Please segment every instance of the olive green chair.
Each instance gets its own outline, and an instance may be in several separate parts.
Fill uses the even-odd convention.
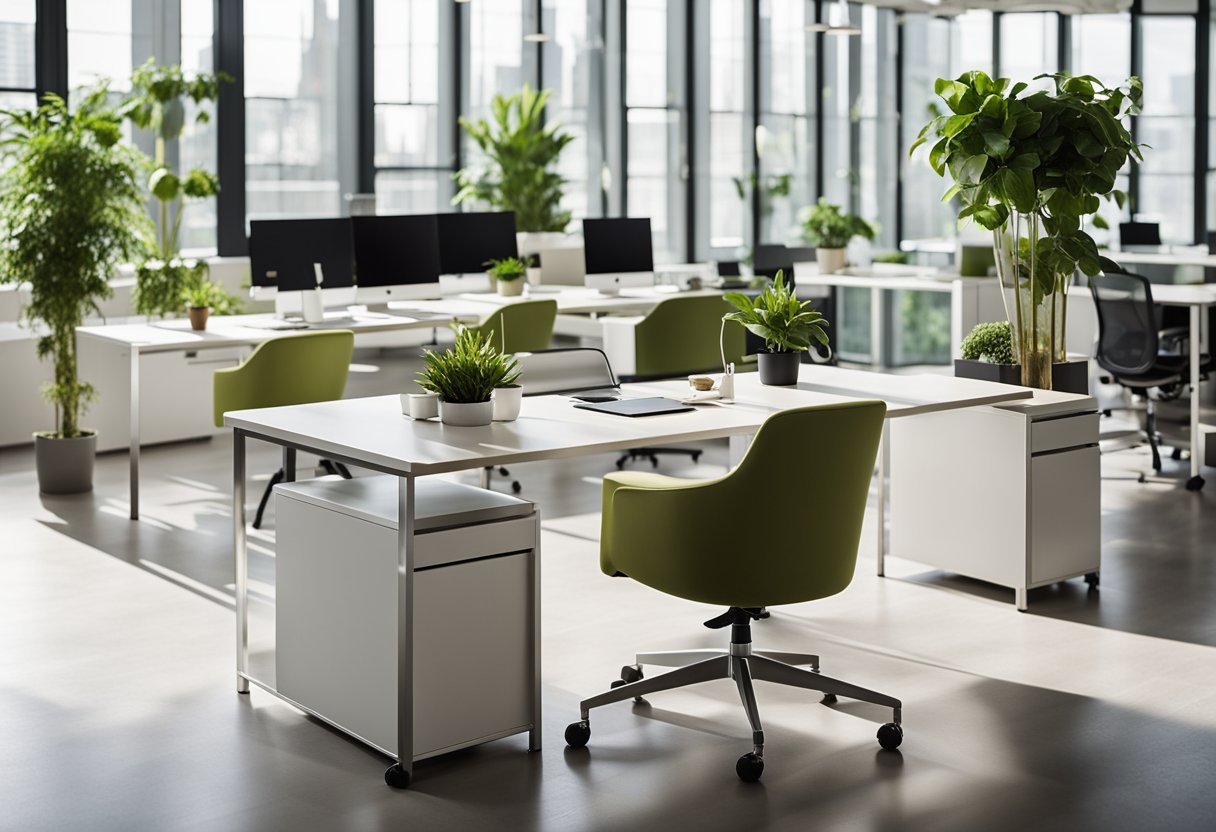
[[[711,628],[732,627],[728,650],[637,654],[634,665],[626,666],[611,690],[580,702],[581,720],[566,728],[566,743],[577,748],[590,739],[589,711],[595,707],[710,680],[733,678],[752,727],[753,750],[739,759],[735,771],[744,781],[756,781],[763,770],[764,737],[752,684],[755,679],[822,692],[829,703],[838,695],[893,708],[893,721],[879,728],[878,739],[883,748],[895,749],[902,740],[900,700],[819,674],[819,656],[752,649],[750,624],[766,606],[814,601],[843,591],[853,578],[866,501],[885,416],[885,404],[877,401],[862,401],[781,411],[767,418],[738,467],[720,478],[696,481],[638,472],[614,473],[604,477],[600,567],[607,575],[628,577],[678,598],[729,607],[725,614],[704,623]],[[653,678],[643,678],[643,664],[678,668]]]
[[[216,426],[222,428],[224,413],[231,411],[335,400],[342,397],[353,353],[354,333],[348,330],[329,330],[303,333],[269,340],[259,345],[239,366],[215,371],[213,378],[213,413]],[[286,478],[294,480],[294,453],[294,449],[284,449],[284,465],[272,477],[260,500],[253,523],[253,528],[260,528],[265,510],[274,486]],[[342,464],[322,458],[319,465],[330,473],[349,478],[350,474]]]
[[[543,299],[507,303],[497,309],[475,328],[479,332],[489,336],[491,344],[505,353],[531,352],[549,349],[557,312],[557,302],[553,299]]]

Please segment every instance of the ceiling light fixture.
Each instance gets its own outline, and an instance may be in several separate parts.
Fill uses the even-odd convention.
[[[837,36],[853,36],[861,34],[861,29],[850,22],[849,9],[847,0],[838,0],[828,8],[827,22],[821,22],[811,23],[804,26],[805,32],[821,32],[828,35]]]

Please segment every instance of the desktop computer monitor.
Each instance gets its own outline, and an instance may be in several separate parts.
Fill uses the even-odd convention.
[[[488,260],[518,256],[514,212],[484,212],[480,213],[446,213],[436,215],[440,272],[446,275],[486,273]]]
[[[352,288],[354,257],[350,218],[318,219],[256,220],[250,222],[251,283],[256,287],[275,287],[282,293],[316,289],[318,265],[323,279],[322,289]]]
[[[583,219],[586,286],[610,294],[627,287],[648,287],[654,284],[654,269],[650,218]]]
[[[383,304],[391,300],[436,298],[440,296],[440,265],[437,215],[357,216],[351,218],[358,303]]]
[[[1162,245],[1162,240],[1160,234],[1160,224],[1153,222],[1130,221],[1119,223],[1119,230],[1120,244],[1121,248],[1136,247],[1158,247]]]

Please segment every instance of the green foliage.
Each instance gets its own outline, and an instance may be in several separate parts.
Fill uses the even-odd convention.
[[[804,208],[801,216],[805,238],[815,246],[830,249],[845,248],[853,237],[858,237],[873,240],[875,236],[875,227],[858,216],[843,213],[840,207],[821,198],[816,205]]]
[[[749,192],[760,194],[759,211],[762,216],[768,216],[773,213],[776,200],[790,196],[792,188],[793,175],[788,173],[767,175],[762,183],[757,173],[753,171],[746,177],[731,177],[740,201],[747,202]]]
[[[892,251],[876,255],[871,259],[875,263],[884,263],[891,264],[908,265],[910,261],[909,255],[905,252],[899,251]]]
[[[473,403],[489,401],[494,388],[516,385],[520,374],[515,358],[504,355],[491,344],[488,336],[471,329],[460,329],[457,334],[454,345],[443,352],[424,351],[424,369],[418,373],[418,384],[428,391],[437,393],[442,401],[454,403]]]
[[[462,117],[459,123],[487,157],[488,163],[484,168],[466,168],[454,175],[460,189],[453,200],[454,205],[468,202],[483,203],[497,209],[515,212],[517,230],[525,232],[563,232],[570,221],[572,213],[560,209],[564,180],[554,169],[562,151],[575,137],[557,124],[544,124],[544,112],[551,90],[536,91],[526,84],[518,95],[494,97],[491,107],[494,123],[490,124],[485,118],[473,121]]]
[[[55,379],[43,390],[56,409],[56,436],[68,438],[81,436],[79,417],[94,391],[77,376],[76,329],[90,313],[100,314],[96,300],[113,295],[108,282],[116,264],[134,258],[145,245],[150,230],[139,185],[143,157],[120,140],[121,115],[107,105],[108,87],[104,84],[83,92],[74,111],[60,97],[49,93],[35,111],[0,111],[0,148],[11,165],[0,178],[0,283],[29,284],[32,299],[22,312],[27,322],[45,325],[47,332],[37,341],[38,356],[52,359]]]
[[[146,260],[136,268],[136,284],[134,296],[135,309],[138,314],[150,316],[162,316],[181,312],[185,293],[195,290],[205,283],[213,287],[211,291],[211,302],[207,304],[218,315],[235,314],[241,312],[242,304],[239,298],[226,292],[221,286],[208,280],[209,268],[205,261],[174,258],[167,261]]]
[[[791,352],[808,350],[814,340],[827,347],[828,338],[823,328],[828,325],[821,314],[811,308],[811,301],[799,301],[785,285],[782,271],[778,271],[774,283],[753,300],[745,295],[735,292],[724,294],[725,299],[736,307],[736,311],[725,314],[724,319],[740,323],[749,331],[765,340],[766,349],[772,352]]]
[[[180,295],[180,301],[188,308],[209,308],[218,314],[229,314],[231,310],[231,296],[218,284],[203,277],[195,282],[183,288]]]
[[[961,352],[964,359],[986,361],[997,364],[1015,364],[1019,363],[1013,349],[1012,327],[1008,321],[977,324],[963,341],[961,345]]]
[[[526,274],[527,264],[522,260],[513,256],[501,259],[492,259],[486,262],[489,272],[495,279],[503,281],[513,281],[521,278]]]
[[[951,329],[950,298],[948,294],[925,292],[901,292],[900,311],[900,340],[901,364],[948,363],[950,354],[950,337]]]
[[[1065,73],[1037,76],[1052,79],[1055,88],[1021,97],[1029,85],[972,71],[955,80],[937,79],[935,90],[952,112],[930,120],[909,152],[933,140],[928,162],[939,175],[949,175],[954,182],[942,199],[960,198],[959,225],[972,219],[987,230],[1001,229],[1012,211],[1040,217],[1044,235],[1036,246],[1038,292],[1050,293],[1058,275],[1070,275],[1078,268],[1091,277],[1099,272],[1097,245],[1082,228],[1082,219],[1097,212],[1103,197],[1123,206],[1127,195],[1115,189],[1116,175],[1129,159],[1142,160],[1141,152],[1122,121],[1139,111],[1143,89],[1140,79],[1132,76],[1119,88],[1109,88],[1093,76],[1071,76]]]

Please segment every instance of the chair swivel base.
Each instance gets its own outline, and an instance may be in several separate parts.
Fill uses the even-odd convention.
[[[825,702],[834,702],[839,695],[893,709],[893,721],[878,728],[877,737],[883,749],[894,750],[903,740],[901,700],[819,674],[819,657],[815,655],[751,649],[749,619],[755,617],[754,611],[741,611],[747,618],[741,616],[733,622],[731,642],[728,651],[700,650],[636,654],[636,665],[623,667],[620,681],[614,682],[608,691],[580,702],[580,721],[570,724],[565,731],[565,740],[570,747],[584,747],[590,738],[589,710],[604,705],[713,680],[729,678],[734,680],[751,727],[753,748],[736,762],[736,774],[746,782],[756,782],[764,770],[764,735],[753,685],[754,679],[821,692]],[[643,664],[677,668],[653,678],[643,678]]]
[[[616,468],[623,470],[627,463],[637,459],[646,459],[650,461],[653,467],[658,468],[659,455],[673,455],[690,456],[693,463],[698,462],[702,453],[701,449],[670,447],[643,447],[626,450],[616,461]]]

